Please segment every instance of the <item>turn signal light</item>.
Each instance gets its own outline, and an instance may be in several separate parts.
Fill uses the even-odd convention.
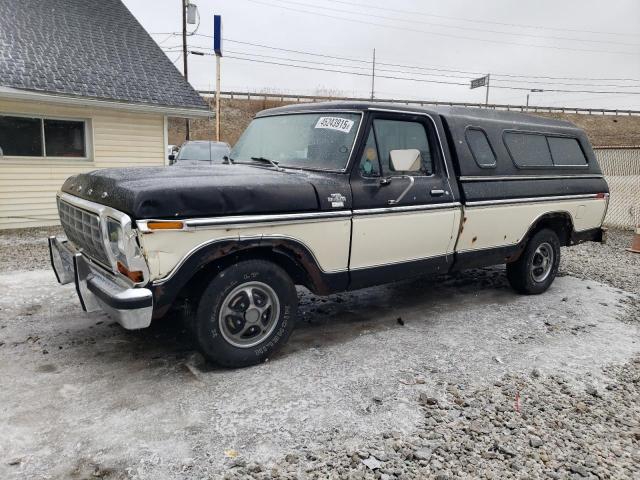
[[[166,222],[148,222],[147,227],[152,230],[169,230],[167,229],[176,230],[181,230],[184,226],[183,222],[177,221],[168,221]]]
[[[142,271],[130,271],[122,262],[118,261],[117,264],[117,268],[119,272],[127,277],[135,283],[139,283],[143,281],[144,277]]]
[[[607,198],[609,194],[607,193],[598,193],[596,196],[597,199],[603,199]]]

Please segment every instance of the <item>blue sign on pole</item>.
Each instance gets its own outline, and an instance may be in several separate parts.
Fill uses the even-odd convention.
[[[222,24],[220,15],[214,15],[214,36],[213,43],[214,43],[213,47],[216,55],[218,56],[222,56]]]

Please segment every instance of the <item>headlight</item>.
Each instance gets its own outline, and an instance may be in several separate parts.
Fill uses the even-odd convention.
[[[121,274],[127,277],[134,283],[141,283],[144,279],[144,275],[143,271],[137,269],[133,271],[130,270],[130,265],[127,258],[127,248],[133,249],[133,256],[139,256],[139,250],[137,246],[125,245],[126,241],[121,223],[111,218],[107,218],[107,223],[108,247],[112,257],[115,261],[115,269]]]
[[[107,222],[107,227],[108,243],[111,254],[116,261],[120,261],[125,265],[127,265],[126,256],[126,252],[124,242],[125,241],[122,228],[119,222],[108,217]]]

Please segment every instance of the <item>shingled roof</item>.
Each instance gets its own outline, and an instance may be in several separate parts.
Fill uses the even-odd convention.
[[[0,86],[24,90],[58,94],[95,99],[187,109],[207,109],[207,105],[199,95],[184,79],[181,74],[120,0],[20,0],[16,1],[0,1]]]

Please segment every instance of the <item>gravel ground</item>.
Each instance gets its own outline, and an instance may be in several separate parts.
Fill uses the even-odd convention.
[[[562,275],[544,296],[516,296],[507,286],[502,268],[475,270],[437,281],[415,280],[321,299],[301,291],[301,315],[289,345],[266,364],[231,372],[205,365],[184,330],[175,322],[158,322],[145,330],[127,333],[101,314],[82,314],[72,286],[58,286],[47,268],[48,255],[43,241],[51,229],[40,229],[0,236],[0,321],[0,479],[127,479],[310,478],[390,479],[436,478],[589,478],[640,479],[640,359],[639,256],[625,251],[632,238],[625,232],[610,232],[608,245],[587,244],[563,250]]]
[[[608,234],[607,243],[604,244],[589,242],[562,250],[562,258],[560,270],[561,274],[571,275],[580,278],[586,278],[598,281],[629,292],[640,294],[640,254],[636,254],[626,251],[631,245],[634,233],[632,231],[610,230]]]
[[[223,478],[348,478],[352,479],[433,478],[440,479],[461,478],[581,478],[640,478],[640,355],[628,363],[605,368],[603,372],[607,382],[601,390],[590,384],[583,388],[575,388],[561,375],[542,376],[536,368],[529,375],[509,374],[489,386],[467,390],[464,384],[448,385],[438,399],[422,393],[419,398],[423,413],[420,426],[409,435],[386,431],[377,440],[359,448],[343,448],[339,446],[317,452],[292,453],[270,466],[243,461],[229,462],[233,467]]]
[[[52,235],[59,235],[63,234],[61,227],[43,227],[39,228],[31,228],[0,231],[0,272],[33,270],[49,268],[49,256],[47,238]]]

